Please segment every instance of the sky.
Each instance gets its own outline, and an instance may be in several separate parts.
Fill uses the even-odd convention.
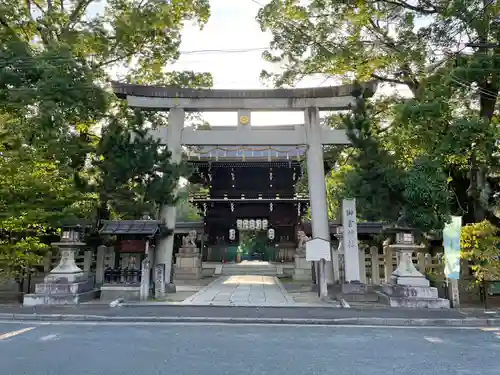
[[[248,89],[271,88],[268,83],[260,82],[259,75],[263,69],[278,71],[279,67],[266,62],[261,57],[262,53],[269,45],[271,34],[262,32],[255,18],[260,7],[259,3],[266,4],[267,0],[210,0],[211,8],[211,15],[207,24],[200,30],[199,25],[187,22],[182,33],[181,56],[178,62],[166,68],[170,70],[190,70],[198,72],[211,72],[214,83],[213,88],[224,89]],[[304,120],[302,112],[252,112],[251,123],[254,126],[302,124]],[[208,121],[211,126],[225,125],[237,125],[237,116],[235,112],[211,112],[203,114],[204,119]],[[311,87],[335,85],[334,79],[325,80],[325,76],[316,76],[303,79],[295,87]],[[102,2],[97,4],[93,11],[98,12],[102,10],[104,6]],[[387,92],[386,87],[378,90]]]
[[[251,0],[211,0],[211,16],[208,22],[201,31],[198,26],[186,25],[182,35],[181,51],[188,52],[182,54],[180,60],[172,68],[176,70],[182,70],[207,71],[212,73],[215,88],[234,89],[256,89],[269,87],[260,82],[259,76],[262,69],[268,69],[272,67],[261,58],[261,54],[269,45],[271,34],[262,32],[255,18],[260,6]],[[301,112],[253,112],[251,118],[252,125],[278,125],[303,123],[303,116]],[[237,125],[237,114],[232,112],[218,113],[204,113],[204,117],[212,126],[223,125]],[[325,78],[319,77],[301,82],[300,87],[313,86],[318,86]],[[239,52],[223,52],[189,53],[198,50],[239,50]]]

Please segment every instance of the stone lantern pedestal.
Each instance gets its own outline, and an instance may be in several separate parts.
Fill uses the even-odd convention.
[[[305,244],[310,238],[306,235],[304,231],[301,230],[297,232],[298,244],[296,251],[294,255],[294,266],[292,278],[296,281],[312,281],[312,262],[306,260],[306,249]]]
[[[201,255],[198,248],[192,247],[184,247],[180,248],[178,254],[176,254],[175,275],[175,279],[180,280],[197,280],[202,278],[202,268]]]
[[[294,266],[292,278],[296,281],[312,281],[312,263],[306,260],[306,255],[303,249],[298,248],[294,256]]]
[[[446,309],[450,308],[449,300],[438,297],[438,293],[437,288],[431,287],[429,282],[423,274],[417,270],[413,263],[412,256],[414,252],[423,251],[425,247],[414,243],[413,236],[406,233],[398,233],[395,244],[389,245],[392,249],[399,252],[399,263],[397,268],[392,274],[389,283],[382,285],[382,289],[379,293],[380,300],[392,307],[423,308]]]
[[[78,235],[70,232],[64,232],[61,242],[52,243],[51,245],[59,248],[61,253],[61,258],[59,264],[44,278],[44,282],[35,285],[35,293],[24,295],[23,306],[47,305],[68,304],[76,304],[88,301],[96,297],[97,291],[94,286],[95,282],[94,278],[87,275],[75,264],[75,253],[87,244],[79,241]]]
[[[195,231],[191,231],[188,235],[183,238],[183,246],[179,250],[178,254],[176,254],[176,262],[174,272],[174,276],[176,280],[197,280],[202,278],[202,264],[200,251],[196,244],[197,233]]]

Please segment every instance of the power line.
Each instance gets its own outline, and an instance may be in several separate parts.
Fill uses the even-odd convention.
[[[468,25],[469,25],[479,16],[486,11],[489,6],[493,4],[496,0],[491,0],[481,8],[466,24],[463,28],[453,35],[455,36],[451,37],[454,38],[459,34],[464,31],[464,28]],[[476,39],[465,44],[465,45],[457,51],[453,53],[434,67],[434,69],[442,65],[465,50],[469,45],[471,43],[477,42],[479,38],[474,38]]]
[[[201,54],[209,55],[214,54],[240,54],[254,52],[263,51],[267,50],[267,47],[254,47],[256,48],[232,49],[207,49],[193,50],[179,51],[180,56],[192,55]],[[19,63],[26,66],[34,65],[34,62],[30,61],[31,56],[27,56],[22,58],[14,57],[10,59],[4,59],[0,60],[0,66],[15,62]],[[73,57],[57,56],[37,56],[36,59],[40,61],[63,62],[70,62],[75,61]],[[89,54],[82,58],[92,61],[96,59],[93,59],[99,55]]]
[[[323,44],[305,33],[296,23],[291,20],[280,20],[278,22],[286,29],[290,25],[298,32],[310,40],[319,47],[329,53],[335,55],[333,51]],[[448,61],[460,53],[467,48],[468,44],[466,43],[459,51],[454,52],[444,59],[431,67],[431,71],[434,70]],[[485,12],[488,7],[493,4],[497,0],[489,0],[488,4],[483,5],[482,8],[465,24],[469,25],[478,17]],[[265,6],[257,0],[250,0],[262,7]],[[452,38],[456,37],[459,33],[463,31],[463,29],[456,33],[452,37]],[[429,69],[427,69],[423,72],[430,73]],[[477,41],[477,37],[475,41]]]
[[[257,51],[263,51],[268,49],[268,47],[255,47],[255,48],[233,49],[214,49],[198,50],[184,51],[180,51],[178,52],[182,55],[197,54],[222,54],[229,53],[227,54],[234,53],[245,53]]]

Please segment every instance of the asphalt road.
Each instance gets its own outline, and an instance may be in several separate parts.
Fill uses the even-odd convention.
[[[330,374],[367,375],[457,375],[499,375],[500,330],[417,328],[323,327],[299,326],[178,325],[83,324],[67,323],[32,325],[0,323],[0,359],[2,375],[156,375],[160,374],[199,375],[295,375]]]

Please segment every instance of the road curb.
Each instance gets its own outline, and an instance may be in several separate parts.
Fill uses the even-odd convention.
[[[320,325],[359,325],[382,326],[412,326],[417,327],[430,326],[441,327],[445,326],[460,327],[500,327],[500,318],[492,318],[488,319],[482,318],[450,319],[416,319],[375,317],[369,318],[343,318],[321,319],[307,318],[303,319],[297,318],[243,318],[221,317],[174,317],[176,316],[162,317],[133,316],[127,317],[114,316],[58,314],[10,314],[0,313],[0,320],[31,322],[41,321],[46,322],[93,322],[97,323],[101,322],[142,323],[200,323],[255,324],[287,324]]]

